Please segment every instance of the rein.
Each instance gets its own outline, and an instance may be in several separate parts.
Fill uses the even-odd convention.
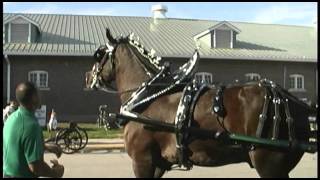
[[[135,88],[120,92],[113,88],[113,86],[111,89],[111,86],[107,88],[103,87],[100,87],[99,90],[109,93],[114,94],[119,94],[119,95],[132,92],[136,91],[138,88]]]
[[[98,88],[102,91],[109,93],[116,94],[121,94],[119,95],[123,94],[133,92],[140,88],[140,86],[138,87],[127,90],[120,92],[116,90],[116,89],[111,86],[107,87],[109,88],[103,87]],[[148,85],[149,87],[156,86],[167,86],[171,84],[167,83],[156,83],[154,84]],[[188,84],[186,83],[180,83],[183,84]]]

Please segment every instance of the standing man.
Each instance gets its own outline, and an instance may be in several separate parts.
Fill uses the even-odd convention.
[[[45,149],[42,130],[34,114],[35,110],[39,107],[40,103],[37,88],[30,82],[18,84],[16,91],[16,98],[20,105],[17,111],[16,111],[8,117],[3,129],[3,173],[4,177],[11,177],[15,178],[20,177],[30,177],[32,178],[41,176],[44,177],[62,177],[64,172],[64,167],[59,164],[57,160],[52,160],[53,168],[44,162],[44,149]]]

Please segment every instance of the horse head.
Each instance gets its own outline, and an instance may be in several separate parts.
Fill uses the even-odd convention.
[[[156,74],[162,68],[158,65],[161,58],[154,56],[154,50],[148,51],[137,41],[133,39],[133,33],[132,33],[125,37],[121,37],[115,38],[111,35],[110,31],[107,27],[106,34],[108,41],[105,45],[101,45],[94,53],[94,64],[91,71],[87,72],[86,77],[86,87],[94,89],[110,88],[110,83],[116,80],[116,75],[119,70],[119,67],[122,66],[120,72],[126,72],[128,82],[125,84],[132,84],[132,86],[138,84],[140,85],[139,79],[147,80],[144,76],[149,75],[149,78]]]
[[[115,68],[113,56],[114,56],[115,48],[118,44],[118,40],[114,38],[111,34],[109,29],[107,27],[106,31],[106,35],[108,39],[108,43],[104,45],[99,46],[94,53],[93,57],[94,61],[94,66],[93,64],[92,70],[86,73],[86,86],[87,88],[98,89],[102,87],[107,86],[114,80],[115,72],[114,68]]]

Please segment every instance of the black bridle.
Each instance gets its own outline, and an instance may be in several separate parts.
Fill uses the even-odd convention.
[[[118,91],[108,83],[105,81],[101,75],[104,66],[108,60],[109,58],[111,62],[111,71],[115,73],[115,65],[114,54],[118,46],[118,42],[115,46],[113,46],[107,43],[108,44],[100,46],[96,51],[95,50],[94,57],[97,61],[95,64],[93,68],[92,73],[93,79],[90,88],[97,90],[101,90],[108,93],[118,94],[122,94],[136,91],[139,87],[131,89],[121,92]],[[100,56],[101,50],[101,49],[105,49],[104,55],[103,55],[102,59],[100,59],[101,55]],[[149,74],[149,72],[144,68],[147,73]]]
[[[97,90],[97,89],[105,91],[111,93],[118,93],[118,91],[103,79],[101,75],[103,68],[109,58],[111,62],[111,71],[113,72],[115,68],[114,56],[114,52],[115,52],[117,46],[113,47],[112,45],[107,44],[99,47],[94,54],[94,57],[97,61],[93,67],[92,74],[93,78],[90,88]],[[102,48],[105,49],[104,55],[103,56],[101,60],[100,59],[100,53]]]
[[[143,55],[146,50],[139,44],[139,42],[133,40],[133,38],[129,36],[134,35],[132,34],[128,36],[128,37],[124,38],[117,39],[115,44],[114,46],[109,44],[103,45],[98,48],[94,53],[94,57],[97,61],[94,66],[92,72],[93,79],[90,88],[92,88],[96,90],[100,90],[104,91],[108,93],[118,94],[122,94],[136,91],[139,87],[131,89],[121,92],[117,91],[116,88],[112,87],[109,83],[105,81],[101,75],[104,66],[107,62],[109,58],[111,62],[111,72],[115,72],[115,52],[120,42],[128,42],[128,44],[135,47],[138,53],[138,55],[140,51],[140,55],[145,56],[147,55]],[[149,71],[149,69],[146,64],[140,60],[139,56],[138,58],[138,62],[143,68],[147,75],[151,77],[154,75],[154,70]],[[102,59],[101,58],[101,52],[104,53]],[[105,48],[104,52],[100,50]],[[168,84],[163,84],[164,87]],[[161,84],[157,85],[158,86]]]

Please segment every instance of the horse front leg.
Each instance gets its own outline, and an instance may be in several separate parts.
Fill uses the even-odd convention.
[[[166,170],[159,167],[156,167],[155,169],[154,176],[152,177],[157,178],[161,178],[164,174],[166,171]]]
[[[154,147],[147,146],[143,151],[136,151],[132,153],[131,152],[132,158],[132,165],[135,176],[141,178],[141,177],[148,178],[152,177],[153,178],[159,178],[163,176],[167,169],[168,170],[169,170],[172,164],[164,159],[161,155],[159,151],[158,152],[157,147],[152,146]]]
[[[139,178],[153,178],[155,173],[155,167],[152,162],[152,157],[151,150],[145,143],[144,145],[143,140],[139,145],[135,145],[130,143],[129,142],[126,146],[128,154],[131,157],[132,161],[132,165],[133,171],[136,177]]]
[[[137,178],[153,178],[155,174],[155,168],[152,164],[152,163],[151,159],[150,160],[148,156],[146,153],[144,158],[133,159],[132,164],[133,169],[134,173]],[[149,157],[151,158],[151,156]]]
[[[134,123],[129,122],[126,126],[124,132],[124,141],[126,150],[128,154],[132,160],[132,165],[133,171],[136,177],[139,178],[150,178],[154,177],[155,170],[155,166],[153,165],[152,158],[152,152],[151,145],[152,140],[150,132],[148,132],[142,129],[141,125]]]

